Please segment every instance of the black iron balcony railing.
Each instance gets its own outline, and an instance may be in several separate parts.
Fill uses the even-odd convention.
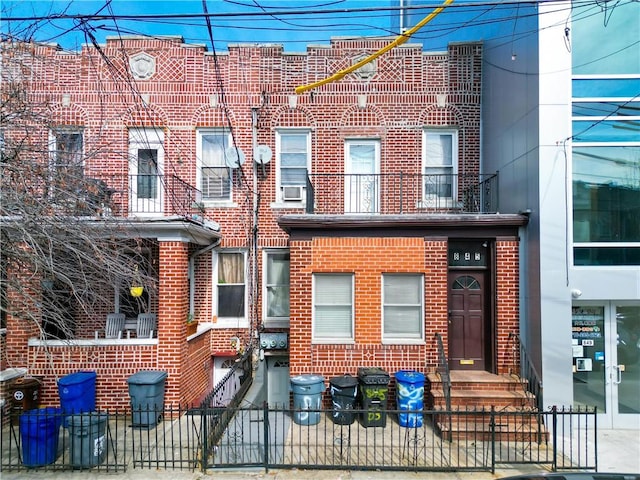
[[[175,175],[130,175],[126,176],[114,176],[88,179],[85,194],[78,194],[78,204],[83,207],[79,214],[90,215],[128,217],[133,216],[179,216],[186,217],[198,212],[198,206],[201,199],[200,191]]]
[[[408,174],[400,172],[389,174],[331,174],[315,173],[308,176],[306,188],[306,212],[317,214],[344,214],[348,213],[373,214],[447,213],[496,213],[498,209],[498,174],[484,175]]]

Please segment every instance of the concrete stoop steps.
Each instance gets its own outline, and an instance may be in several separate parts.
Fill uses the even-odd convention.
[[[531,415],[535,410],[535,397],[526,390],[526,382],[519,377],[512,375],[498,375],[482,371],[450,371],[451,385],[450,395],[451,405],[451,413],[446,413],[447,407],[441,379],[438,374],[428,374],[427,406],[434,411],[442,410],[444,414],[435,414],[434,422],[443,438],[450,440],[473,440],[484,441],[495,440],[500,441],[541,443],[548,440],[548,431],[537,415]],[[496,425],[490,425],[493,417]],[[491,415],[492,410],[499,415]]]

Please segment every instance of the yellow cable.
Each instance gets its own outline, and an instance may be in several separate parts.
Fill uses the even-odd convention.
[[[306,85],[295,87],[295,93],[300,94],[320,86],[342,79],[345,75],[354,71],[377,58],[388,51],[406,42],[412,35],[444,10],[445,6],[451,4],[455,0],[445,0],[442,6],[436,8],[436,9],[410,29],[403,34],[397,37],[393,42],[367,57],[345,69],[342,70],[322,80]]]

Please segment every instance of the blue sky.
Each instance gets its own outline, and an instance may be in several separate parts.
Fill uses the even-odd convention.
[[[371,7],[389,8],[399,6],[398,0],[207,0],[208,13],[216,15],[211,19],[213,35],[217,50],[226,50],[228,43],[282,43],[287,51],[305,51],[307,44],[327,44],[332,36],[396,36],[399,30],[399,17],[397,11],[388,9],[375,11]],[[78,26],[78,20],[51,18],[56,14],[133,16],[155,14],[202,14],[202,0],[177,0],[173,1],[147,0],[112,0],[108,9],[104,1],[82,0],[2,0],[3,17],[2,31],[19,37],[60,44],[64,49],[75,50],[89,40]],[[429,50],[445,50],[448,41],[478,40],[499,34],[500,27],[511,32],[505,21],[495,21],[512,18],[515,10],[510,6],[491,9],[486,7],[470,8],[451,8],[441,14],[414,38],[418,41],[424,41]],[[204,18],[166,19],[120,19],[115,22],[111,19],[89,20],[86,25],[98,42],[103,43],[106,36],[142,34],[147,35],[181,35],[187,43],[200,43],[212,47]],[[412,10],[413,19],[420,20],[433,9]],[[405,5],[437,5],[441,3],[415,0],[404,0]],[[43,20],[10,20],[19,17],[47,17],[51,17]],[[293,10],[304,14],[285,15]],[[359,12],[352,9],[367,9]]]

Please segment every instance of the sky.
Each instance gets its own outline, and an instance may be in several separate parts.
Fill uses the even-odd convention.
[[[211,31],[216,50],[224,51],[229,43],[269,43],[282,44],[286,51],[305,51],[308,44],[328,44],[332,36],[382,36],[395,37],[399,32],[398,0],[207,0],[207,10],[211,17]],[[140,15],[160,14],[201,15],[203,11],[203,0],[177,0],[171,1],[149,0],[114,0],[108,1],[80,0],[2,0],[2,32],[19,38],[59,44],[66,50],[77,50],[91,39],[80,26],[102,44],[107,36],[143,34],[148,35],[180,35],[186,43],[203,44],[211,49],[211,39],[205,20],[200,15],[189,18],[139,18]],[[456,8],[449,8],[426,26],[414,39],[431,44],[429,50],[444,51],[448,41],[479,40],[505,27],[505,19],[513,18],[514,7],[489,9],[487,14],[487,7],[463,8],[456,4]],[[410,11],[413,18],[419,20],[431,12],[440,1],[403,0],[408,7],[428,6]],[[87,20],[54,18],[60,14],[77,15],[127,16],[130,18],[100,18]]]

